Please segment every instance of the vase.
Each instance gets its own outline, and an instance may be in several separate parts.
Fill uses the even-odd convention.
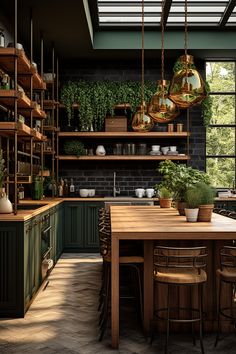
[[[13,211],[12,204],[8,198],[8,197],[5,192],[5,188],[0,188],[0,213],[12,213]]]
[[[105,156],[106,152],[104,146],[102,145],[98,145],[96,149],[96,155],[99,156]]]

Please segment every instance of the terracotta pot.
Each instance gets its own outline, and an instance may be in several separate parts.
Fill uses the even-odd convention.
[[[185,208],[186,221],[187,220],[189,222],[195,222],[197,221],[199,209],[198,208],[192,209]]]
[[[186,204],[187,203],[178,201],[176,203],[176,208],[178,209],[179,215],[184,216],[185,216],[185,212]]]
[[[199,210],[198,217],[197,221],[202,222],[209,222],[211,221],[212,213],[214,206],[213,204],[209,204],[207,205],[199,205]]]
[[[164,199],[166,198],[160,198],[159,201],[160,203],[160,207],[163,208],[171,208],[172,204],[172,198]]]

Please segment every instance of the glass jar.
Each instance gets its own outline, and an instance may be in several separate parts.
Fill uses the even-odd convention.
[[[137,154],[140,155],[146,155],[147,151],[147,144],[145,143],[141,143],[137,145]]]
[[[5,31],[2,29],[0,29],[0,47],[5,47],[5,37],[3,32]]]

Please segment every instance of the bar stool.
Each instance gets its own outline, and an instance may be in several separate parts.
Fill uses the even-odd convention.
[[[107,325],[109,310],[109,306],[111,291],[111,234],[110,211],[107,209],[101,208],[99,211],[99,230],[100,248],[100,252],[103,258],[102,284],[101,285],[99,301],[100,318],[99,323],[100,329],[100,333],[99,340],[101,341],[104,335]],[[127,247],[126,246],[123,250],[121,246],[119,261],[120,267],[124,268],[130,272],[131,276],[130,275],[131,282],[134,286],[134,295],[121,295],[120,298],[129,298],[135,299],[138,309],[139,316],[142,322],[143,316],[143,298],[142,293],[141,274],[140,265],[142,265],[143,267],[144,259],[142,255],[129,255]]]
[[[202,354],[204,354],[204,351],[202,335],[203,321],[202,298],[202,293],[203,285],[207,279],[207,275],[204,269],[206,266],[206,262],[207,252],[206,247],[200,247],[182,248],[157,246],[154,249],[154,280],[159,284],[163,284],[167,285],[167,307],[157,309],[154,313],[154,318],[160,319],[166,321],[166,330],[165,353],[166,354],[168,353],[168,348],[170,325],[171,322],[180,323],[191,323],[192,327],[192,332],[194,344],[195,344],[194,327],[195,323],[199,322],[199,333],[201,349]],[[171,290],[175,286],[182,287],[184,286],[189,288],[191,301],[190,308],[184,307],[171,307],[170,301],[171,299]],[[198,293],[198,308],[192,308],[192,290],[194,286],[197,287]],[[189,311],[191,314],[190,318],[180,318],[172,314],[176,311]]]
[[[222,316],[232,320],[235,327],[236,325],[236,247],[230,246],[224,246],[220,251],[220,269],[217,269],[216,273],[217,279],[217,300],[218,298],[217,305],[217,333],[215,343],[215,347],[217,346],[220,334],[220,316]],[[223,283],[230,287],[230,292],[231,296],[229,305],[225,307],[221,307],[222,287]]]

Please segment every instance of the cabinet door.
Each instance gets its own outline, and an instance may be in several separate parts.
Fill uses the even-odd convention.
[[[99,208],[103,207],[103,203],[95,202],[92,203],[88,202],[89,203],[84,203],[84,222],[85,226],[84,241],[84,248],[93,251],[97,252],[99,249],[99,244],[98,223],[98,214]]]
[[[69,248],[76,249],[74,248],[82,249],[83,247],[84,232],[83,207],[83,203],[78,202],[80,203],[72,202],[74,203],[66,202],[65,205],[65,212],[64,217],[65,215],[64,232],[64,245],[66,249],[71,249]]]

